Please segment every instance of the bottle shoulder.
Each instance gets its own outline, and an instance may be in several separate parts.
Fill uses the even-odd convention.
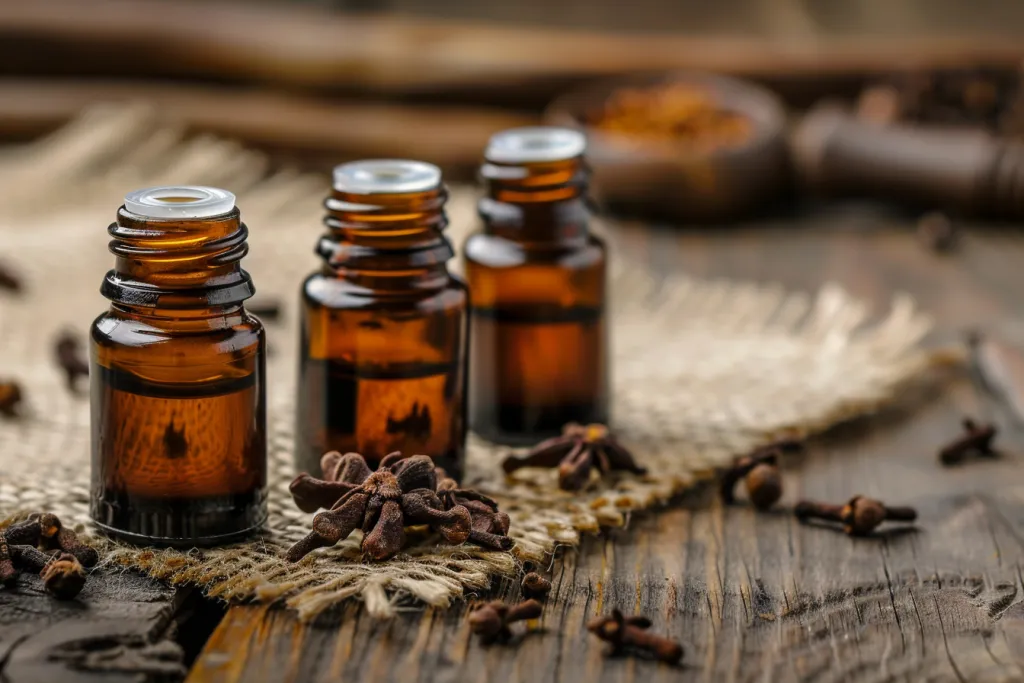
[[[529,265],[550,265],[573,270],[603,266],[606,260],[607,248],[604,240],[590,233],[584,240],[573,242],[528,245],[502,236],[481,232],[477,232],[468,238],[464,248],[464,254],[467,264],[493,268],[511,268]]]
[[[379,308],[393,308],[404,305],[410,308],[454,308],[468,305],[468,286],[459,276],[449,273],[442,286],[419,290],[413,289],[397,292],[384,292],[367,288],[344,279],[316,271],[305,279],[301,287],[303,303],[308,307],[319,307],[337,310],[371,310]]]
[[[139,317],[111,308],[98,316],[91,325],[90,336],[93,342],[101,347],[158,347],[191,353],[201,349],[208,349],[204,354],[241,354],[255,353],[264,347],[266,334],[263,324],[258,318],[244,311],[229,318],[191,319],[178,319]]]

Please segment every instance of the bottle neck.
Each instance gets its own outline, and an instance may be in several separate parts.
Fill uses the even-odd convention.
[[[449,224],[444,208],[448,195],[446,188],[441,186],[427,191],[391,194],[353,194],[334,190],[324,203],[327,214],[323,222],[328,230],[320,239],[316,250],[325,263],[324,274],[344,279],[370,290],[391,289],[435,289],[445,286],[450,279],[446,263],[455,254],[451,244],[442,232]]]
[[[225,215],[195,219],[160,219],[137,216],[122,207],[108,231],[112,238],[109,247],[115,258],[114,268],[108,273],[101,287],[104,296],[124,308],[158,317],[164,314],[179,317],[221,315],[239,309],[242,302],[255,294],[251,279],[239,263],[247,252],[247,227],[241,222],[237,207]]]
[[[581,156],[570,159],[539,163],[511,164],[488,161],[481,167],[481,176],[485,185],[485,196],[478,202],[478,211],[484,222],[486,232],[522,243],[557,244],[585,241],[589,234],[589,212],[586,195],[590,173]]]

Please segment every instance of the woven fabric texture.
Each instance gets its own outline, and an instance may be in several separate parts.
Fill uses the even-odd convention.
[[[108,305],[97,290],[112,262],[105,230],[127,190],[145,186],[186,183],[220,186],[234,191],[250,234],[251,253],[244,262],[260,293],[286,302],[284,321],[269,326],[270,525],[261,539],[236,546],[193,552],[133,548],[91,536],[107,552],[106,563],[140,569],[160,579],[202,586],[209,594],[231,600],[285,600],[305,620],[349,597],[363,600],[369,613],[384,617],[410,601],[439,606],[489,587],[496,576],[514,576],[525,560],[541,561],[558,545],[576,545],[581,533],[623,523],[631,511],[657,506],[744,452],[782,434],[811,434],[881,406],[936,359],[919,346],[931,323],[907,297],[896,296],[889,311],[877,316],[837,286],[825,285],[814,295],[788,292],[777,286],[700,280],[679,276],[655,282],[641,268],[613,257],[610,283],[613,367],[613,428],[654,475],[644,478],[620,475],[573,495],[557,489],[552,471],[522,470],[508,481],[498,465],[507,451],[470,436],[466,482],[498,498],[510,516],[516,547],[509,553],[437,545],[435,538],[420,538],[393,560],[381,563],[361,562],[357,535],[292,565],[282,559],[283,550],[307,532],[311,518],[292,506],[286,487],[294,475],[291,453],[297,331],[294,305],[302,278],[319,265],[312,248],[320,230],[326,177],[270,169],[264,156],[228,141],[189,135],[146,108],[119,105],[94,108],[45,140],[0,151],[0,254],[26,278],[21,296],[0,292],[0,376],[16,377],[28,391],[24,417],[0,421],[0,519],[12,519],[39,508],[53,511],[89,533],[89,396],[70,394],[52,357],[51,339],[65,327],[84,335],[92,319]],[[451,240],[459,246],[475,225],[473,188],[455,187],[450,202]],[[615,255],[615,226],[602,225]]]

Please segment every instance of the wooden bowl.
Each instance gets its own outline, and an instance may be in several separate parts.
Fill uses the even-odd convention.
[[[734,219],[753,212],[780,197],[791,185],[792,176],[785,137],[785,112],[779,99],[766,89],[744,81],[716,75],[696,73],[672,73],[653,76],[636,76],[598,83],[563,95],[550,105],[545,115],[547,123],[581,129],[588,137],[588,161],[593,171],[592,190],[596,200],[613,211],[668,219],[683,222],[714,222]],[[669,140],[662,144],[633,144],[620,133],[612,133],[587,125],[587,114],[599,111],[616,90],[658,86],[674,82],[691,83],[709,93],[723,110],[748,117],[754,126],[750,137],[739,143],[703,151]]]

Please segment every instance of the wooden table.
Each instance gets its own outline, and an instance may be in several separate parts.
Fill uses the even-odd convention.
[[[305,626],[284,609],[262,606],[231,606],[192,666],[187,681],[521,681],[529,683],[552,681],[991,681],[1024,679],[1024,602],[1019,602],[1024,552],[1024,473],[1021,469],[1022,434],[1002,408],[986,399],[963,375],[911,405],[847,425],[812,443],[806,455],[786,460],[784,509],[759,514],[744,506],[724,506],[705,488],[656,513],[636,515],[627,528],[590,538],[552,563],[554,590],[537,629],[516,646],[482,648],[468,632],[463,605],[448,611],[410,611],[389,622],[372,621],[355,605]],[[913,218],[894,217],[863,207],[814,209],[801,221],[782,218],[741,227],[689,233],[624,225],[626,249],[658,271],[770,281],[808,290],[832,279],[883,309],[894,290],[910,291],[939,323],[933,342],[956,341],[964,328],[976,326],[1011,335],[1024,306],[1018,293],[1024,285],[1024,241],[1009,232],[969,233],[957,254],[940,257],[920,247],[913,234]],[[858,491],[894,503],[916,505],[921,515],[918,530],[889,532],[874,538],[854,539],[825,528],[800,525],[784,510],[803,496],[839,501]],[[681,638],[687,650],[681,669],[635,659],[604,659],[602,644],[583,630],[587,620],[614,607],[651,616],[656,630]],[[936,447],[957,433],[964,413],[1000,422],[1005,457],[944,469],[936,463]],[[0,624],[0,680],[11,661]],[[112,680],[71,671],[60,681]],[[213,624],[206,618],[185,623],[188,630]],[[496,594],[511,596],[516,587],[502,584]],[[58,680],[14,675],[10,681]]]

